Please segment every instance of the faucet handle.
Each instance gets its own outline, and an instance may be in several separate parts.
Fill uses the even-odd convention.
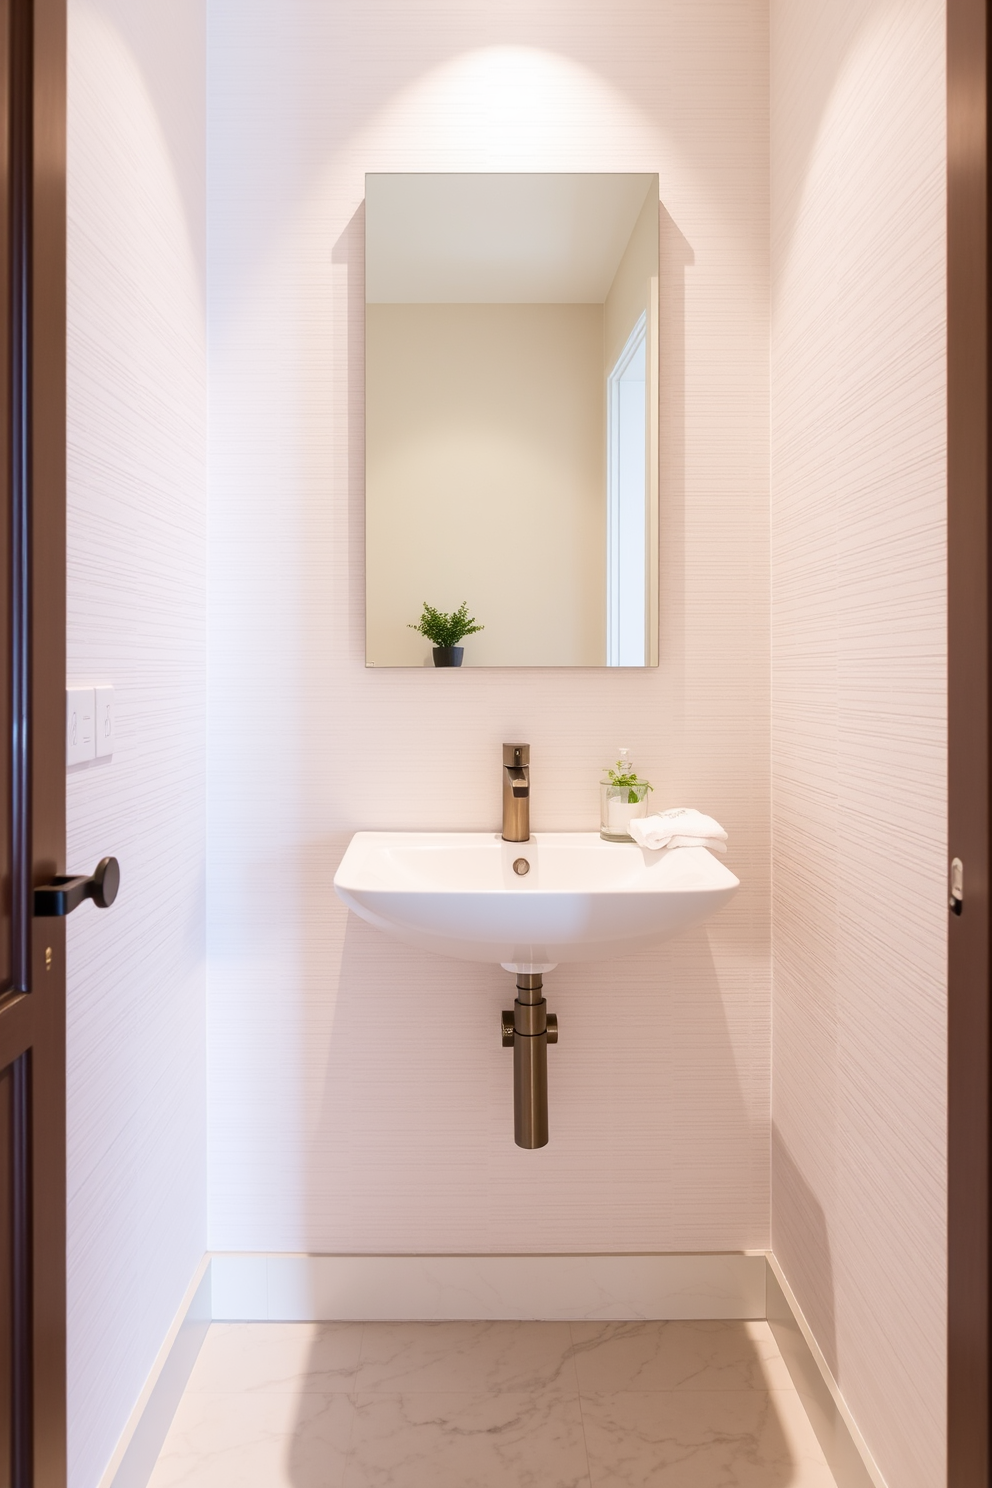
[[[502,747],[503,766],[511,768],[519,768],[529,766],[530,745],[526,743],[504,743]]]

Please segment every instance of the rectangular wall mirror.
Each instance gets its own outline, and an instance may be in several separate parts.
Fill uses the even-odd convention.
[[[657,666],[658,606],[658,326],[659,182],[656,174],[373,174],[366,176],[366,496],[367,666],[433,666],[432,642],[414,628],[426,604],[450,614],[464,602],[482,630],[464,639],[464,666]]]

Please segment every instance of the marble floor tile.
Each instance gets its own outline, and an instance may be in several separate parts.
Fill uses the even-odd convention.
[[[571,1324],[576,1370],[580,1392],[699,1390],[720,1390],[792,1388],[792,1382],[766,1321],[635,1321]]]
[[[297,1392],[347,1391],[353,1387],[358,1364],[363,1323],[211,1323],[186,1389],[191,1393],[231,1394],[242,1391]]]
[[[425,1392],[408,1395],[375,1394],[359,1396],[343,1488],[590,1488],[579,1403],[553,1390],[522,1393],[505,1392],[475,1395]]]
[[[212,1324],[148,1488],[629,1488],[836,1488],[766,1322],[683,1322],[540,1323],[523,1322]]]
[[[399,1394],[454,1391],[480,1392],[525,1391],[557,1387],[560,1393],[577,1395],[570,1330],[566,1322],[502,1322],[366,1323],[364,1328],[357,1382],[359,1391]]]
[[[184,1395],[149,1483],[149,1488],[341,1488],[354,1415],[353,1400],[342,1394],[241,1393],[232,1395],[216,1395],[203,1392]]]
[[[795,1391],[732,1390],[726,1391],[625,1392],[582,1397],[582,1412],[592,1488],[731,1488],[835,1488],[834,1481]]]

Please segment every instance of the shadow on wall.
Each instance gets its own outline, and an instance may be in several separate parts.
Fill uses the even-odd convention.
[[[777,1127],[773,1123],[772,1139],[773,1203],[781,1203],[790,1217],[790,1228],[802,1236],[806,1275],[817,1277],[817,1341],[835,1380],[839,1380],[836,1334],[834,1281],[831,1252],[824,1210],[792,1156]]]
[[[890,78],[894,85],[906,63],[899,42],[909,38],[909,56],[915,46],[933,44],[926,31],[928,16],[927,6],[906,7],[897,0],[878,0],[868,5],[824,6],[775,4],[771,29],[771,182],[792,179],[808,184],[816,168],[833,172],[837,163],[817,157],[832,134],[848,142],[848,129],[831,128],[831,120],[850,120],[850,94],[856,95],[867,76],[883,95]],[[780,266],[787,264],[804,207],[805,191],[793,190],[773,198],[772,273],[772,322],[775,316],[775,285],[784,277]],[[786,79],[801,75],[801,103],[790,97]],[[795,71],[795,58],[816,56],[818,65]],[[777,115],[778,107],[787,107],[787,127]],[[878,149],[880,136],[870,143]]]
[[[362,574],[362,582],[353,584],[348,612],[348,648],[350,659],[365,666],[365,391],[364,370],[365,348],[365,203],[363,199],[333,247],[331,255],[332,266],[344,266],[347,282],[343,337],[339,337],[335,325],[335,339],[343,341],[343,356],[351,374],[347,379],[347,403],[346,407],[348,464],[348,574]]]
[[[305,1394],[288,1452],[288,1477],[295,1488],[324,1488],[331,1462],[351,1480],[399,1484],[460,1483],[502,1484],[586,1482],[592,1478],[649,1484],[672,1473],[700,1484],[760,1481],[762,1488],[784,1488],[795,1482],[806,1427],[789,1413],[799,1405],[789,1391],[773,1391],[752,1330],[747,1323],[627,1323],[369,1323],[359,1326],[328,1323],[314,1327],[310,1378],[320,1393]]]
[[[679,718],[685,717],[685,596],[686,580],[685,463],[686,269],[695,263],[693,250],[662,202],[659,206],[659,549],[664,556],[660,587],[660,662],[668,671],[672,693],[672,709]]]
[[[739,1076],[765,1026],[722,989],[704,928],[698,927],[656,949],[600,964],[563,965],[546,975],[545,994],[560,1020],[561,1040],[549,1053],[550,1145],[529,1153],[513,1143],[512,1056],[500,1043],[500,1010],[513,1005],[514,978],[497,966],[433,956],[395,942],[336,903],[330,879],[346,841],[337,837],[312,846],[307,886],[321,905],[326,941],[308,943],[306,1018],[301,1028],[301,1220],[293,1248],[319,1253],[439,1254],[673,1251],[746,1248],[765,1244],[767,1125],[746,1103]]]

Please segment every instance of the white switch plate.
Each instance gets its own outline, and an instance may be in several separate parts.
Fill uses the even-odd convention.
[[[95,694],[93,688],[68,688],[66,692],[66,764],[72,765],[86,762],[95,758],[95,731],[94,726]]]
[[[95,750],[97,758],[111,756],[114,751],[115,703],[114,687],[97,687],[95,689]]]

